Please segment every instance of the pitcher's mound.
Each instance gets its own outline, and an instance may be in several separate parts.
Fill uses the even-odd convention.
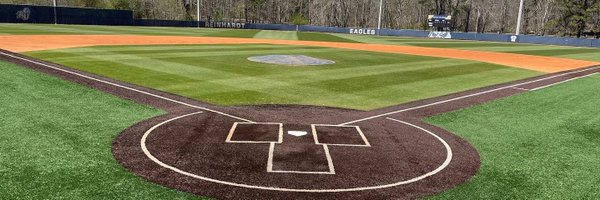
[[[249,57],[248,60],[255,62],[284,65],[302,66],[325,65],[329,64],[333,64],[336,62],[329,60],[316,58],[303,55],[267,55],[263,56],[259,56]]]

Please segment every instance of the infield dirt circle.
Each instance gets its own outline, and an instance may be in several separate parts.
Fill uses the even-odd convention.
[[[113,146],[114,155],[123,165],[137,174],[160,184],[212,197],[238,199],[242,198],[279,199],[290,197],[295,199],[338,198],[346,197],[372,199],[407,198],[433,194],[465,181],[475,173],[479,166],[478,154],[468,143],[446,132],[429,127],[423,129],[424,124],[417,120],[388,118],[383,117],[350,124],[339,125],[365,115],[362,111],[306,106],[277,106],[237,107],[231,116],[206,111],[186,112],[160,117],[137,125],[122,133]],[[306,132],[306,135],[292,136],[288,131]],[[252,116],[252,120],[237,116]]]

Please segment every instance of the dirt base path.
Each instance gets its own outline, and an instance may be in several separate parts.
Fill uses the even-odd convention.
[[[447,131],[420,121],[425,117],[467,107],[503,97],[543,88],[600,72],[600,66],[551,74],[371,111],[362,111],[312,106],[290,105],[239,106],[233,107],[216,106],[167,93],[137,86],[74,70],[55,64],[0,50],[0,59],[15,63],[125,98],[166,110],[168,114],[143,121],[124,130],[113,142],[113,154],[120,164],[145,179],[175,189],[221,199],[413,199],[435,194],[463,183],[476,174],[480,165],[480,159],[476,150],[465,140]]]
[[[327,42],[282,40],[240,38],[200,37],[178,36],[150,36],[128,35],[9,35],[5,36],[0,36],[0,48],[16,52],[22,52],[53,49],[79,47],[102,45],[142,45],[165,44],[255,44],[260,43],[269,44],[300,45],[326,47],[392,53],[459,59],[471,60],[491,63],[549,73],[581,68],[600,64],[596,62],[562,58],[506,53],[452,49],[374,44]]]

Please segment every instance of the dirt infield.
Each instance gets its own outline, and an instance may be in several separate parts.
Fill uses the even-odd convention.
[[[268,44],[295,45],[301,45],[338,48],[358,50],[426,56],[479,61],[532,70],[551,73],[580,68],[600,64],[595,62],[563,58],[537,56],[507,53],[452,49],[405,46],[374,44],[327,42],[282,40],[238,38],[200,37],[178,36],[150,36],[128,35],[6,35],[0,37],[0,48],[16,52],[21,52],[65,48],[80,47],[100,45],[141,45],[164,44],[257,44],[261,43]]]
[[[55,64],[37,60],[13,53],[1,51],[0,58],[125,98],[166,110],[169,114],[141,122],[125,130],[113,142],[113,154],[120,164],[145,179],[171,188],[222,199],[410,199],[435,194],[465,182],[477,172],[480,164],[479,155],[470,144],[453,134],[437,127],[421,122],[422,118],[486,102],[491,100],[537,89],[600,72],[600,66],[557,73],[376,110],[372,111],[362,111],[323,107],[292,105],[276,105],[221,107],[158,91],[129,84],[74,70]],[[289,131],[306,134],[292,135]]]

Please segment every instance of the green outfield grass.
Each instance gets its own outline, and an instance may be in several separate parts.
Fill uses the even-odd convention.
[[[442,127],[464,138],[476,147],[481,156],[482,165],[478,174],[467,183],[435,197],[435,199],[597,199],[600,195],[600,107],[600,74],[584,79],[580,79],[534,92],[530,92],[459,111],[445,114],[428,119],[427,121]]]
[[[0,62],[0,86],[0,153],[0,199],[193,199],[198,198],[193,195],[165,188],[148,182],[127,171],[114,160],[111,151],[112,142],[119,132],[139,121],[165,113],[164,112],[69,82],[11,64]]]
[[[77,69],[148,87],[154,88],[211,103],[223,105],[288,104],[318,105],[369,110],[442,95],[533,76],[540,73],[531,71],[472,61],[348,50],[316,47],[255,44],[243,45],[169,45],[147,46],[105,46],[54,50],[26,53],[31,56],[65,65]],[[323,66],[299,67],[264,64],[248,61],[246,57],[266,54],[302,54],[335,61],[336,64]]]

